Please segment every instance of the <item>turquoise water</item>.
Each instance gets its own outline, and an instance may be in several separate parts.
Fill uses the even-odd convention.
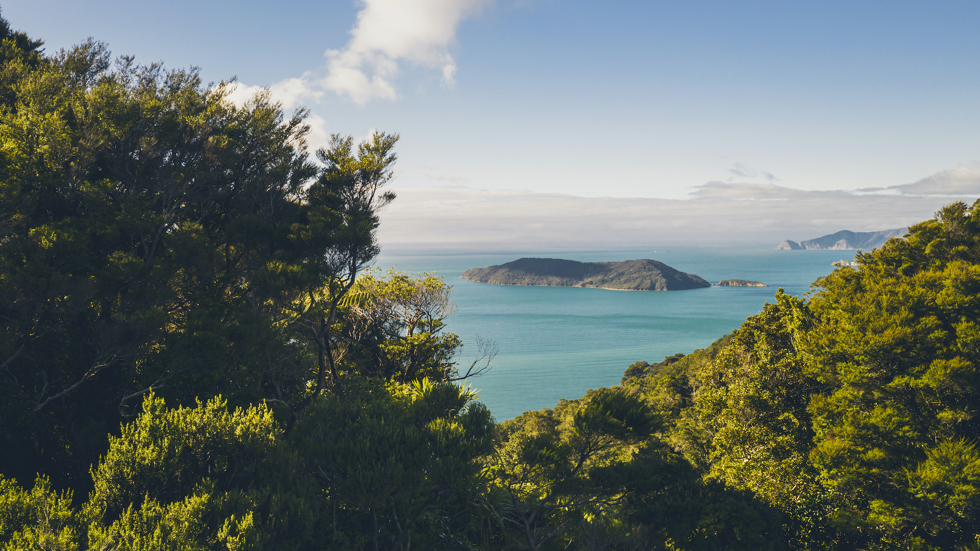
[[[467,382],[480,391],[479,398],[490,407],[498,421],[509,419],[524,411],[553,406],[559,399],[580,397],[589,389],[618,384],[626,367],[636,361],[658,362],[668,355],[702,348],[739,326],[745,318],[760,311],[765,302],[772,302],[778,286],[794,296],[811,292],[810,283],[833,270],[832,261],[853,258],[853,251],[775,251],[770,248],[693,248],[689,247],[603,251],[555,251],[480,253],[461,251],[441,252],[385,249],[376,262],[377,267],[438,274],[453,287],[453,297],[459,308],[448,322],[448,330],[459,334],[465,344],[461,363],[468,365],[474,356],[477,337],[495,341],[499,352],[489,373]],[[504,263],[523,257],[546,257],[590,261],[617,261],[642,258],[659,260],[679,270],[701,276],[711,282],[734,278],[760,281],[770,285],[765,288],[716,287],[673,292],[630,292],[580,288],[501,286],[469,282],[458,277],[466,269]]]

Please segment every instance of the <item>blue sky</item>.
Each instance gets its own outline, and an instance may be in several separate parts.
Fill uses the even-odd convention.
[[[760,240],[804,239],[841,229],[872,230],[899,227],[928,217],[943,203],[980,196],[980,32],[980,2],[598,2],[551,0],[398,0],[253,2],[172,0],[168,2],[19,0],[1,4],[12,26],[44,39],[50,52],[92,36],[107,43],[114,52],[178,67],[199,66],[206,81],[238,77],[242,95],[254,87],[270,87],[289,109],[302,104],[311,109],[315,141],[334,133],[364,136],[372,129],[402,133],[396,190],[400,194],[381,230],[390,241],[513,240],[623,242],[643,233],[663,240]]]

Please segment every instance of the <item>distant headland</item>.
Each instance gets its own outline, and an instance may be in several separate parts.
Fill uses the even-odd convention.
[[[901,237],[907,233],[907,228],[899,228],[875,232],[855,232],[844,230],[818,238],[799,242],[785,240],[777,246],[775,250],[850,250],[861,249],[867,251],[880,247],[892,237]]]
[[[647,259],[631,260],[620,262],[581,262],[570,260],[546,258],[523,258],[505,264],[467,270],[460,276],[469,281],[502,285],[565,286],[597,288],[617,290],[656,291],[682,290],[711,287],[710,283],[698,276],[679,271],[658,261]]]

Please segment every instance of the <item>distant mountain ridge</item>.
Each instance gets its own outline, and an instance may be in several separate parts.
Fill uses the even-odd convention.
[[[859,249],[867,251],[880,247],[892,237],[901,237],[907,233],[907,227],[875,232],[855,232],[844,230],[818,238],[799,242],[785,240],[777,246],[775,250],[850,250]]]
[[[658,261],[647,259],[631,260],[620,262],[597,262],[587,263],[569,260],[546,258],[522,258],[505,264],[467,270],[460,276],[470,281],[502,285],[561,286],[588,287],[621,290],[681,290],[711,287],[710,283],[696,275],[684,273]]]

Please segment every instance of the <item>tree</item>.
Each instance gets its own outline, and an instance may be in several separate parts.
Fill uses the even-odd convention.
[[[392,178],[391,168],[398,157],[392,152],[399,136],[375,132],[369,141],[359,144],[355,156],[352,137],[332,136],[330,149],[317,151],[317,157],[325,167],[315,183],[306,190],[302,225],[296,228],[294,238],[308,253],[302,256],[300,266],[300,292],[293,300],[292,310],[296,323],[306,328],[314,340],[317,351],[317,369],[313,396],[326,388],[328,374],[332,385],[337,385],[339,376],[335,358],[338,336],[333,331],[340,305],[357,281],[357,276],[380,251],[374,235],[379,223],[378,211],[396,198],[394,192],[382,190]]]
[[[634,450],[628,461],[612,466],[600,474],[623,485],[623,498],[618,513],[621,522],[632,527],[623,549],[684,549],[693,551],[734,550],[748,549],[769,550],[786,548],[782,526],[783,516],[750,492],[733,488],[716,479],[705,480],[700,472],[680,454],[672,450],[664,442],[648,441]]]
[[[243,401],[261,398],[276,383],[302,389],[300,380],[277,381],[269,364],[300,366],[300,349],[278,333],[252,284],[253,275],[268,263],[290,259],[288,240],[304,183],[316,173],[301,151],[306,128],[301,115],[285,121],[278,107],[261,95],[241,110],[226,102],[224,86],[204,90],[196,73],[138,66],[126,57],[112,70],[105,46],[91,41],[30,66],[22,63],[11,84],[13,105],[0,115],[0,204],[2,276],[0,280],[0,363],[3,367],[6,438],[26,451],[21,457],[3,459],[4,471],[30,476],[39,465],[63,485],[68,472],[77,482],[101,450],[98,442],[150,389],[164,390],[184,401],[235,388]]]
[[[880,249],[858,256],[859,269],[842,268],[817,281],[820,291],[812,300],[813,312],[822,319],[809,340],[814,374],[828,389],[812,397],[810,406],[815,430],[815,447],[810,457],[842,506],[836,516],[837,522],[861,536],[868,546],[916,545],[920,548],[945,549],[973,547],[980,532],[980,481],[975,474],[980,457],[973,444],[980,435],[980,417],[976,416],[980,385],[980,324],[980,201],[971,207],[959,202],[943,208],[934,219],[910,227],[906,239],[890,241]]]
[[[441,547],[465,530],[467,512],[480,484],[481,457],[491,452],[494,442],[494,426],[488,408],[474,400],[474,393],[452,383],[433,383],[424,378],[409,385],[393,383],[386,386],[379,380],[346,377],[335,392],[317,399],[304,411],[291,436],[324,493],[331,519],[326,543],[338,549],[374,549],[391,548],[407,551],[412,547],[430,549]]]
[[[23,72],[37,67],[42,62],[43,42],[29,37],[26,33],[12,30],[8,21],[0,16],[0,105],[7,109],[14,108],[15,93],[12,86]]]
[[[55,551],[76,551],[81,549],[85,528],[71,504],[72,498],[71,492],[58,493],[52,489],[50,481],[42,475],[38,477],[32,490],[28,492],[19,487],[14,480],[5,479],[0,475],[0,542],[5,550],[13,550],[43,549]]]
[[[138,65],[124,56],[113,66],[107,47],[93,40],[49,57],[40,56],[40,43],[10,30],[5,22],[0,26],[6,59],[0,81],[5,106],[0,112],[0,393],[3,440],[25,453],[0,458],[0,471],[30,480],[38,469],[51,475],[54,485],[87,492],[87,468],[104,450],[104,434],[114,431],[120,420],[136,416],[142,396],[155,391],[182,405],[222,394],[239,406],[264,400],[296,406],[305,404],[336,378],[337,307],[377,251],[378,210],[395,197],[382,189],[390,179],[397,135],[376,134],[354,152],[353,140],[335,135],[328,150],[318,152],[323,168],[310,162],[305,151],[305,110],[287,118],[265,92],[239,108],[227,101],[228,84],[205,87],[196,72]]]
[[[687,414],[678,438],[704,442],[705,455],[694,462],[705,466],[705,479],[721,481],[729,488],[749,491],[761,502],[782,512],[786,519],[786,538],[794,549],[824,548],[834,537],[827,520],[830,504],[809,457],[813,447],[812,421],[808,409],[811,396],[823,389],[806,368],[806,338],[816,322],[804,300],[785,294],[780,288],[774,304],[766,304],[760,313],[747,319],[733,334],[725,347],[712,362],[702,366],[695,378],[692,406]],[[698,444],[687,444],[684,448],[697,449]]]
[[[278,549],[302,549],[312,540],[319,503],[296,453],[290,449],[270,410],[263,405],[229,411],[226,402],[218,397],[190,408],[167,408],[163,399],[151,394],[144,399],[143,412],[133,423],[123,426],[120,437],[110,437],[109,450],[92,472],[95,488],[84,508],[84,517],[90,521],[89,540],[92,548],[118,547],[132,549],[212,549],[218,544],[232,548],[262,548],[272,544]]]
[[[619,499],[623,479],[609,485],[600,483],[604,478],[597,473],[603,468],[621,462],[625,447],[638,444],[648,438],[661,427],[661,420],[639,397],[619,389],[600,389],[575,402],[561,402],[555,410],[528,412],[502,425],[502,441],[489,469],[493,477],[493,485],[506,491],[511,502],[505,513],[498,513],[502,521],[512,529],[513,538],[533,550],[541,549],[546,543],[562,534],[585,514],[599,512]]]
[[[456,307],[451,298],[451,288],[440,277],[430,274],[411,275],[390,269],[384,276],[369,271],[359,277],[340,316],[337,355],[340,364],[349,372],[404,383],[425,379],[437,382],[451,382],[478,376],[487,370],[495,353],[492,343],[480,341],[478,357],[460,374],[458,358],[463,341],[454,333],[444,333],[447,319],[454,314]]]

